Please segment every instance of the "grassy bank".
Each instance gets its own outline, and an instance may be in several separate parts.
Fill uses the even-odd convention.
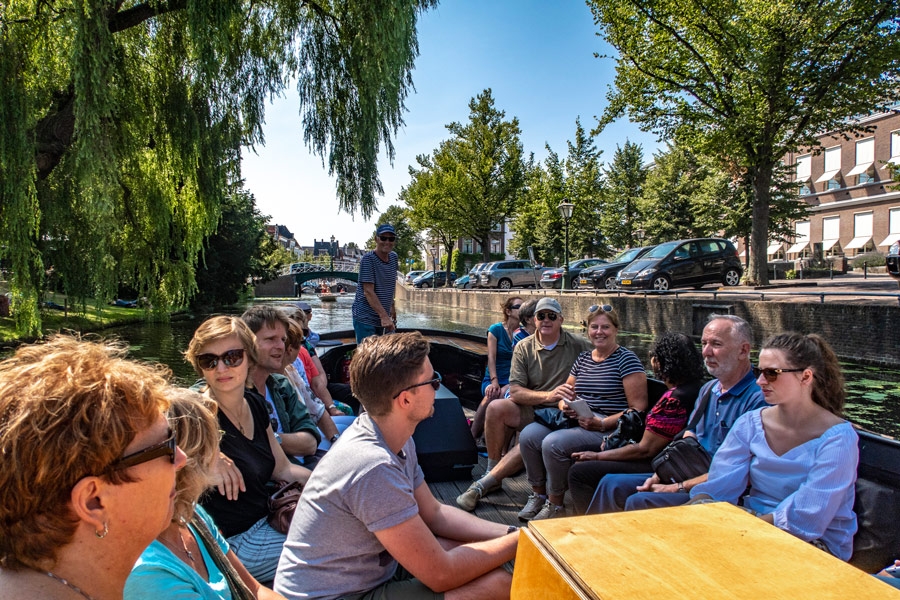
[[[98,307],[92,303],[88,303],[84,313],[79,312],[82,306],[70,307],[68,312],[43,307],[41,315],[45,335],[61,330],[69,330],[81,332],[96,331],[110,326],[143,320],[146,316],[145,310],[141,308],[129,308],[114,306],[102,306]],[[0,342],[6,343],[20,341],[31,341],[20,338],[15,329],[15,323],[13,317],[0,317]],[[48,294],[44,300],[65,306],[65,296],[58,294]]]

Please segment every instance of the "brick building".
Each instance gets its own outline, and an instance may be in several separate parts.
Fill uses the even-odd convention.
[[[809,204],[809,215],[806,220],[794,223],[795,238],[791,244],[771,243],[767,249],[770,260],[782,258],[794,260],[820,252],[824,256],[853,256],[872,251],[885,252],[893,242],[900,240],[900,185],[891,181],[888,163],[900,166],[900,104],[895,104],[889,111],[863,117],[859,122],[872,130],[850,135],[848,139],[831,131],[820,136],[821,148],[819,152],[801,151],[786,155],[785,164],[794,168],[795,181],[801,185],[800,197]]]

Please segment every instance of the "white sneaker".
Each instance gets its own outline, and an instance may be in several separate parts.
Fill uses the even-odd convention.
[[[564,506],[559,506],[552,504],[548,499],[541,509],[531,520],[539,520],[557,518],[566,516],[566,511]]]
[[[525,506],[523,508],[518,514],[519,520],[527,522],[535,517],[542,509],[547,500],[546,496],[542,496],[532,492],[529,496]]]

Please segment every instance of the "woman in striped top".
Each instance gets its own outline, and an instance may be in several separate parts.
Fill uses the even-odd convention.
[[[707,481],[691,489],[692,502],[710,500],[736,503],[749,484],[750,490],[743,498],[743,508],[768,522],[845,560],[850,559],[857,522],[853,507],[858,458],[858,437],[850,424],[841,417],[845,397],[842,374],[835,354],[821,336],[787,333],[770,338],[763,346],[754,373],[769,406],[746,413],[737,420],[713,459]]]
[[[595,416],[578,419],[578,426],[554,431],[537,422],[528,425],[520,435],[520,448],[525,463],[528,480],[535,494],[519,515],[522,520],[539,519],[565,515],[563,500],[567,485],[572,452],[583,450],[600,450],[605,434],[615,429],[619,416],[629,407],[643,412],[647,407],[647,378],[643,365],[633,352],[618,345],[616,340],[619,326],[618,315],[609,307],[598,307],[587,318],[588,336],[595,348],[591,351],[580,354],[572,368],[567,382],[558,388],[559,395],[565,398],[586,400]],[[559,408],[570,417],[578,416],[568,408],[567,401],[560,401]],[[547,499],[539,510],[535,510],[543,498]]]

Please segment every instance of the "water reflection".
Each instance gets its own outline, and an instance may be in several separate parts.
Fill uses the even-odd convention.
[[[846,361],[842,363],[847,383],[848,402],[846,408],[847,417],[855,423],[879,433],[900,437],[900,371]],[[130,344],[132,355],[145,360],[156,361],[169,365],[180,381],[191,384],[196,376],[182,355],[195,329],[209,315],[192,315],[174,319],[170,324],[142,323],[113,329],[108,332],[119,336]],[[483,334],[489,325],[500,320],[500,311],[488,312],[438,306],[427,307],[427,311],[421,306],[411,306],[399,311],[399,326],[403,328],[427,328]],[[349,310],[353,300],[352,294],[337,298],[337,302],[321,302],[315,295],[302,298],[314,308],[310,328],[320,332],[352,329],[352,317]],[[619,332],[619,343],[635,352],[645,365],[649,365],[648,352],[654,336],[624,332]],[[566,322],[567,329],[581,330],[574,318]],[[294,302],[274,302],[292,308]]]

